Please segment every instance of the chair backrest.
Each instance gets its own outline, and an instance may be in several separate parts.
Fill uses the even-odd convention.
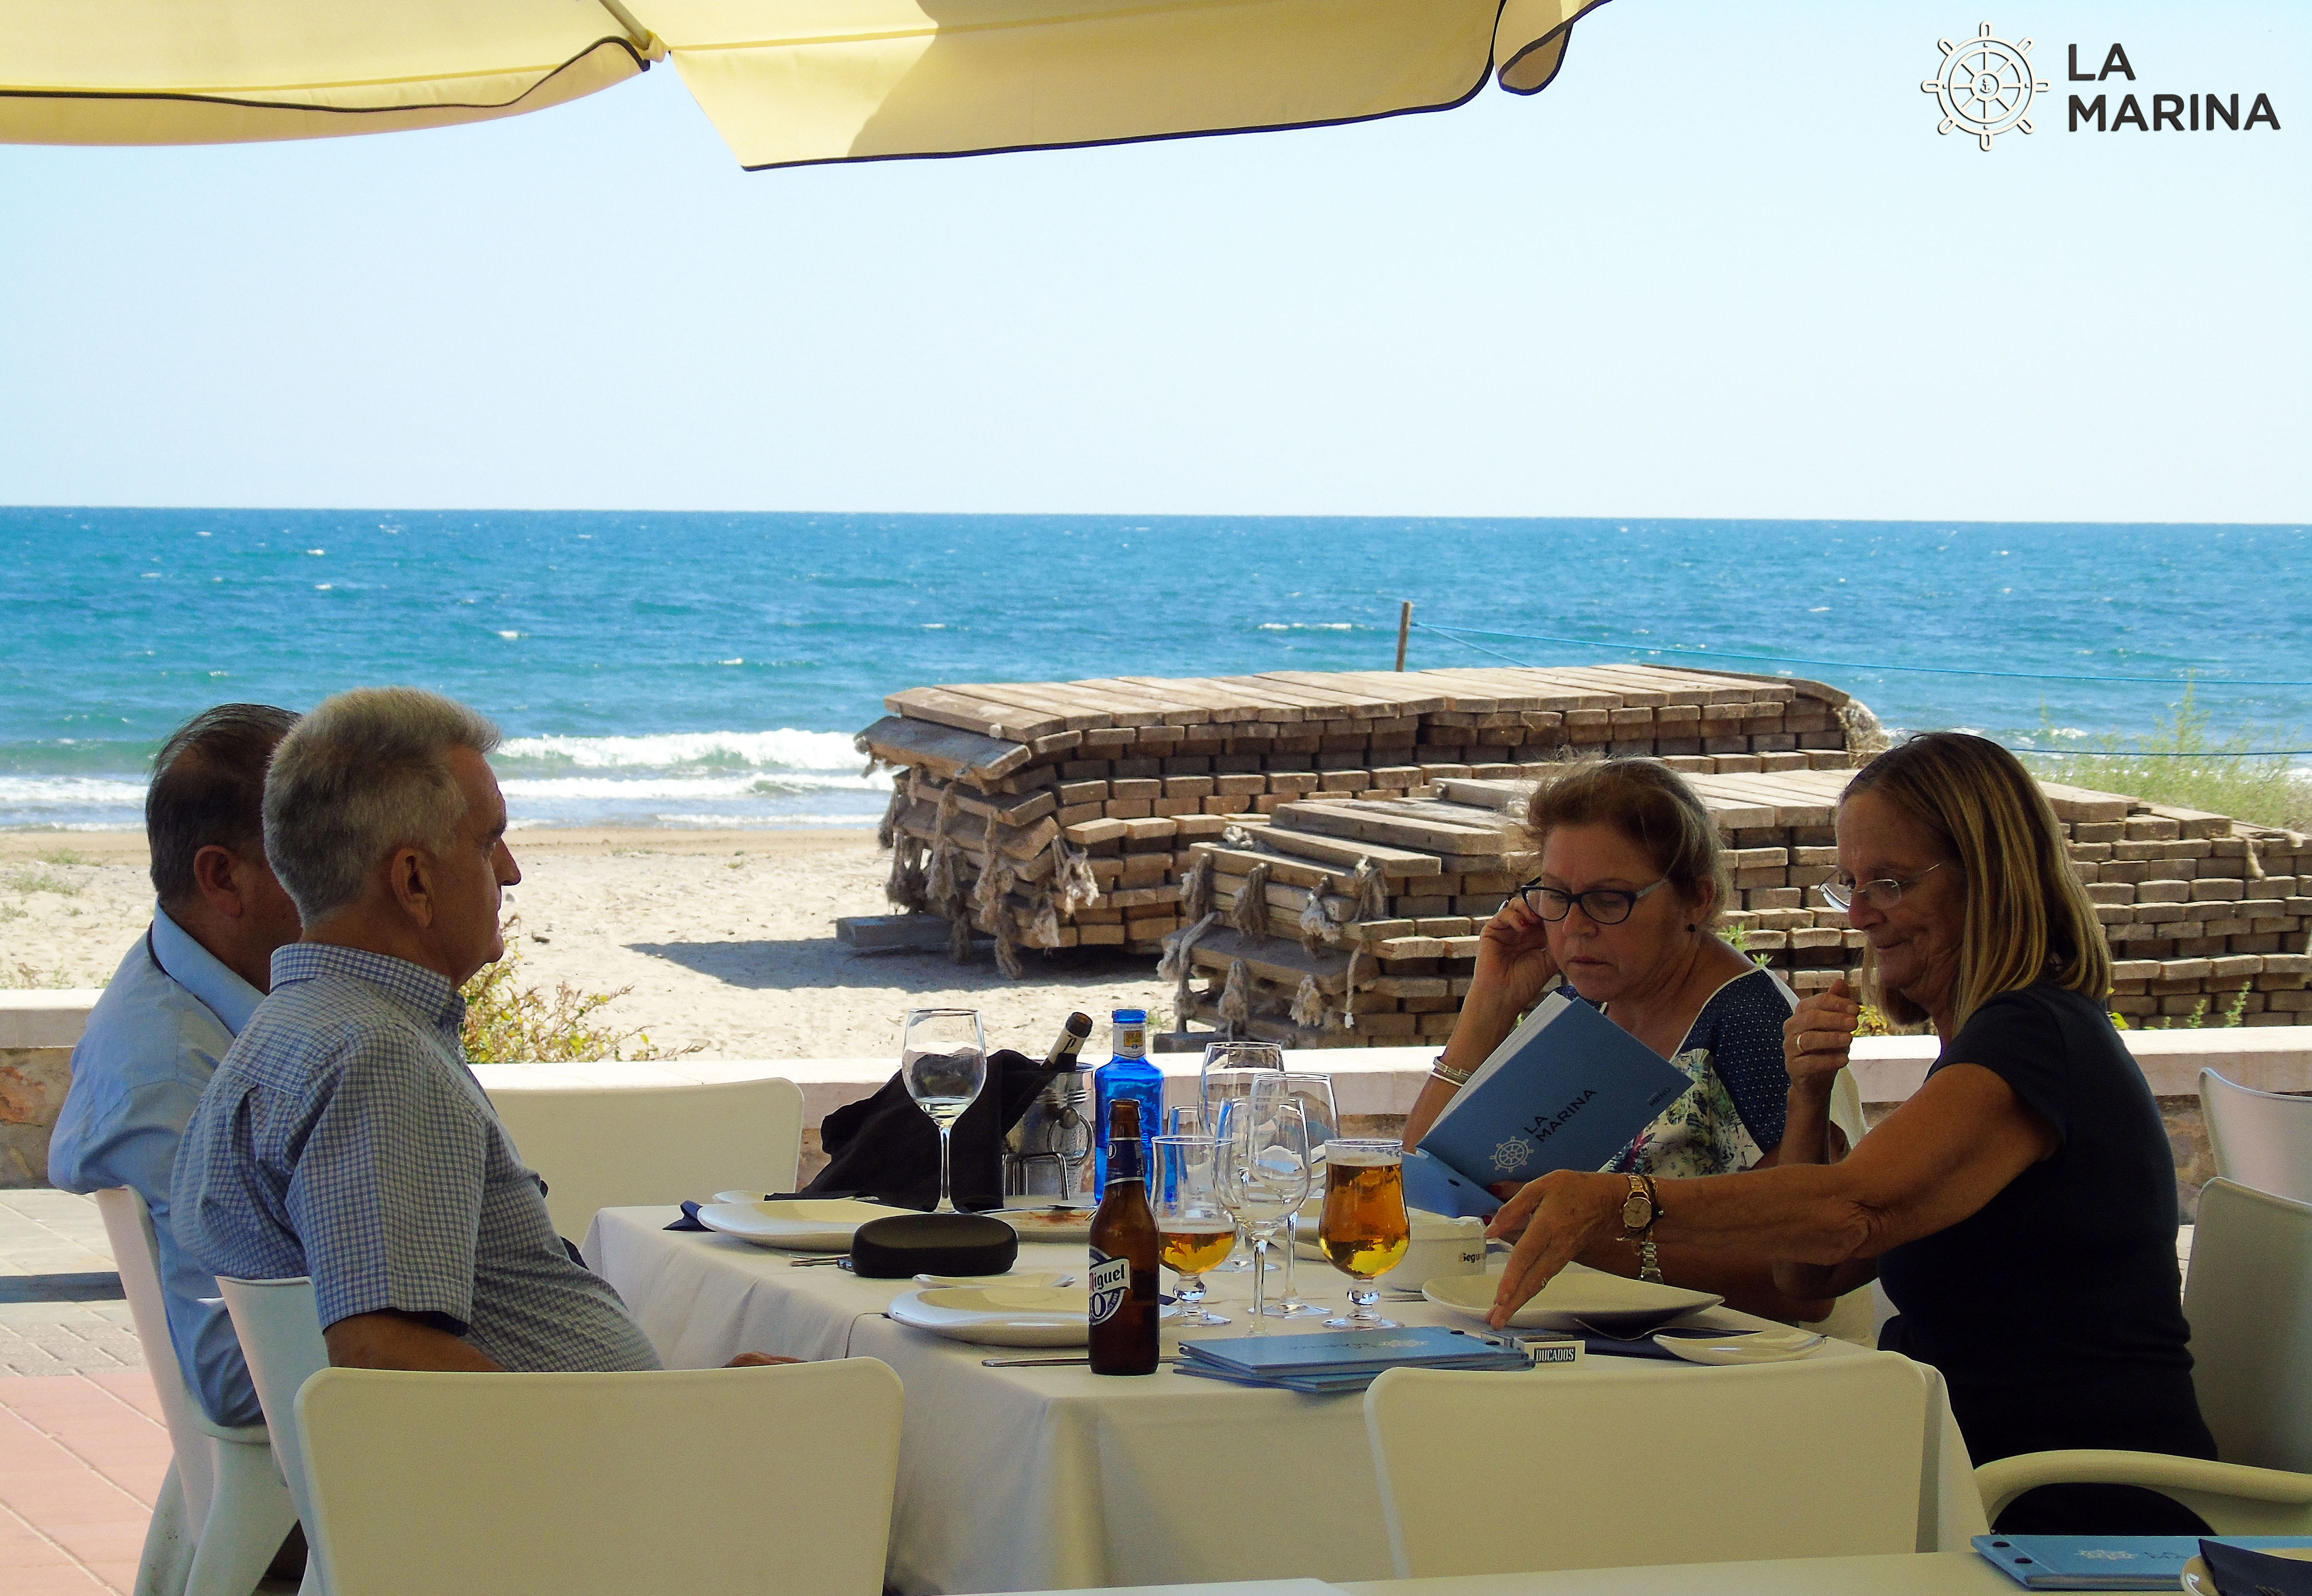
[[[467,1374],[331,1369],[311,1381],[297,1400],[336,1596],[406,1596],[409,1592],[487,1591],[497,1596],[680,1596],[741,1590],[767,1596],[876,1596],[881,1589],[900,1434],[902,1389],[895,1372],[871,1359],[776,1366],[632,1373]]]
[[[2208,1068],[2200,1074],[2200,1100],[2219,1175],[2227,1180],[2300,1202],[2312,1202],[2312,1098],[2267,1092],[2236,1084]]]
[[[498,1079],[490,1085],[491,1101],[525,1164],[547,1180],[548,1210],[562,1235],[582,1241],[600,1208],[707,1200],[719,1189],[793,1190],[800,1153],[803,1098],[796,1084],[782,1079],[635,1087],[524,1087]]]
[[[106,1230],[144,1357],[170,1434],[190,1523],[203,1525],[208,1517],[215,1484],[215,1443],[199,1426],[168,1327],[158,1260],[156,1232],[145,1202],[134,1188],[123,1187],[99,1190],[93,1197]]]
[[[2203,1188],[2185,1299],[2199,1404],[2225,1462],[2312,1474],[2312,1206],[2218,1178]]]
[[[305,1441],[297,1426],[296,1394],[305,1382],[329,1364],[311,1280],[302,1277],[256,1282],[220,1276],[219,1284],[271,1434],[275,1452],[300,1520],[307,1526],[310,1553],[327,1565],[325,1541],[314,1524]]]
[[[1738,1368],[1554,1371],[1513,1375],[1392,1370],[1367,1390],[1365,1411],[1397,1578],[1661,1564],[1904,1552],[1917,1550],[1928,1388],[1916,1365],[1894,1354],[1863,1354]],[[1624,1464],[1596,1445],[1568,1443],[1574,1436],[1626,1436],[1631,1443]]]

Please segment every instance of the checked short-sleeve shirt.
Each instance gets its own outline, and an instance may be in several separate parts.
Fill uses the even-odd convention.
[[[216,1275],[257,1279],[311,1276],[323,1325],[387,1308],[431,1318],[510,1370],[526,1372],[648,1370],[661,1366],[653,1348],[609,1285],[572,1259],[550,1221],[539,1179],[526,1168],[461,1055],[462,1000],[442,975],[400,960],[327,943],[296,943],[274,954],[272,991],[237,1038],[186,1128],[171,1190],[178,1236],[184,1248]]]

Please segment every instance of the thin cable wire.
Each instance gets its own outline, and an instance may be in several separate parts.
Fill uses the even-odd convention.
[[[1488,629],[1445,627],[1414,620],[1413,628],[1446,635],[1470,633],[1479,636],[1537,641],[1615,652],[1674,654],[1708,659],[1804,664],[1866,672],[1893,671],[2045,681],[2156,684],[2175,687],[2189,685],[2191,678],[2047,674],[1952,668],[1875,664],[1802,657],[1728,653],[1672,645],[1643,645]],[[2198,680],[2211,687],[2256,686],[2312,688],[2312,680],[2220,678]]]
[[[2273,758],[2312,756],[2312,749],[2263,750],[2211,750],[2186,752],[2171,750],[2119,751],[2046,750],[1998,745],[2019,756],[2076,759],[2099,758],[2124,759],[2160,758],[2205,759],[2220,758]],[[1452,634],[1461,629],[1423,627],[1469,648],[1522,669],[1541,669]],[[1518,636],[1514,634],[1484,633],[1488,636]]]

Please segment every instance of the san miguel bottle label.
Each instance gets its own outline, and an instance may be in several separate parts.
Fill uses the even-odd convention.
[[[1095,1249],[1091,1252],[1091,1263],[1089,1278],[1090,1303],[1090,1323],[1096,1325],[1108,1320],[1121,1309],[1131,1294],[1132,1275],[1130,1260],[1126,1258],[1111,1257]]]

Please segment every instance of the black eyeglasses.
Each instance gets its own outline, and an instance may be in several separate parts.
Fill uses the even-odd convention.
[[[1668,883],[1666,877],[1639,890],[1594,889],[1580,893],[1571,893],[1543,885],[1538,878],[1518,888],[1515,894],[1530,911],[1547,922],[1563,921],[1573,907],[1579,906],[1587,917],[1598,925],[1615,925],[1627,920],[1638,901]]]
[[[1819,884],[1820,894],[1832,907],[1842,911],[1849,910],[1858,897],[1881,913],[1897,905],[1906,890],[1950,861],[1940,861],[1907,879],[1882,878],[1858,883],[1842,874]]]

